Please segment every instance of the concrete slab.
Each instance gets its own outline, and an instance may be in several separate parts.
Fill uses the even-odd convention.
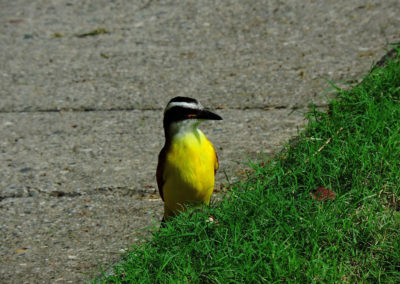
[[[3,151],[0,160],[0,198],[14,198],[44,195],[82,195],[88,190],[103,188],[116,188],[123,187],[135,192],[150,188],[155,188],[155,171],[158,153],[163,146],[162,111],[97,111],[95,112],[80,112],[42,113],[38,112],[0,114],[1,121],[0,130],[1,136],[0,141]],[[296,127],[300,127],[305,122],[301,111],[281,110],[242,110],[222,109],[216,111],[225,119],[221,122],[204,123],[202,127],[217,148],[222,167],[230,176],[234,175],[234,169],[238,166],[237,161],[245,161],[248,157],[255,160],[261,153],[270,154],[281,146],[284,141],[297,133]],[[219,181],[223,181],[224,174],[220,173]]]
[[[325,80],[357,82],[384,53],[390,42],[399,42],[400,8],[396,0],[363,2],[358,0],[329,2],[307,1],[222,1],[217,3],[205,1],[134,1],[33,1],[22,0],[0,3],[0,180],[0,282],[12,283],[85,281],[98,272],[98,262],[109,263],[118,258],[122,250],[137,241],[161,216],[162,205],[155,190],[156,156],[163,143],[161,124],[162,109],[170,98],[177,95],[193,96],[222,115],[224,121],[205,124],[202,128],[217,147],[221,163],[217,186],[225,181],[224,170],[233,182],[248,168],[242,162],[248,157],[254,160],[262,151],[271,156],[305,123],[302,114],[311,101],[323,107],[329,96],[325,91],[330,87]]]
[[[193,95],[209,106],[244,107],[256,107],[268,105],[307,105],[312,101],[318,104],[326,103],[326,97],[320,94],[329,87],[325,80],[342,80],[357,79],[368,70],[372,62],[383,55],[388,44],[399,38],[398,28],[400,24],[398,1],[348,1],[344,0],[332,2],[304,1],[265,1],[249,2],[233,1],[227,2],[187,1],[180,3],[169,1],[128,2],[120,1],[31,1],[26,0],[0,3],[0,49],[1,75],[0,110],[5,111],[71,109],[145,109],[162,108],[170,97],[178,95]],[[78,37],[97,29],[101,29],[99,35]]]

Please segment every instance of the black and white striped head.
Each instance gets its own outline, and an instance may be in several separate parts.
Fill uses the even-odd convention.
[[[192,98],[186,97],[175,97],[169,101],[165,109],[163,122],[164,128],[166,132],[170,130],[172,131],[171,127],[175,128],[175,133],[179,128],[186,127],[197,127],[199,123],[203,120],[223,120],[220,116],[206,109],[196,100]]]

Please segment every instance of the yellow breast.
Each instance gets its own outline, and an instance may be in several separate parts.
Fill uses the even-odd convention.
[[[165,182],[163,187],[166,215],[171,214],[184,209],[184,204],[193,204],[200,203],[209,204],[210,197],[213,191],[214,185],[214,177],[215,171],[218,166],[216,155],[212,144],[199,129],[195,132],[190,132],[179,137],[175,137],[172,141],[168,152],[166,158],[163,176]]]

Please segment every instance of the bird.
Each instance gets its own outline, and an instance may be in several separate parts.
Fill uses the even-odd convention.
[[[219,166],[218,156],[213,145],[198,127],[201,122],[205,120],[222,120],[221,116],[206,109],[195,99],[188,97],[184,97],[179,96],[171,99],[168,103],[164,110],[163,125],[165,137],[165,143],[159,154],[156,172],[157,183],[160,195],[164,203],[164,215],[162,221],[162,225],[180,212],[184,211],[188,205],[196,206],[209,205],[210,198],[214,190],[215,174]]]

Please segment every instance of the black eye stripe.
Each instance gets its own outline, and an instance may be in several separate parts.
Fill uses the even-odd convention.
[[[180,106],[174,106],[167,110],[164,115],[164,126],[168,125],[173,122],[184,120],[190,118],[189,115],[192,114],[197,114],[200,110],[197,109],[187,108]]]
[[[174,106],[166,111],[164,115],[164,117],[167,117],[174,121],[181,120],[187,118],[189,114],[195,114],[200,110],[196,109],[187,108],[179,106]]]

